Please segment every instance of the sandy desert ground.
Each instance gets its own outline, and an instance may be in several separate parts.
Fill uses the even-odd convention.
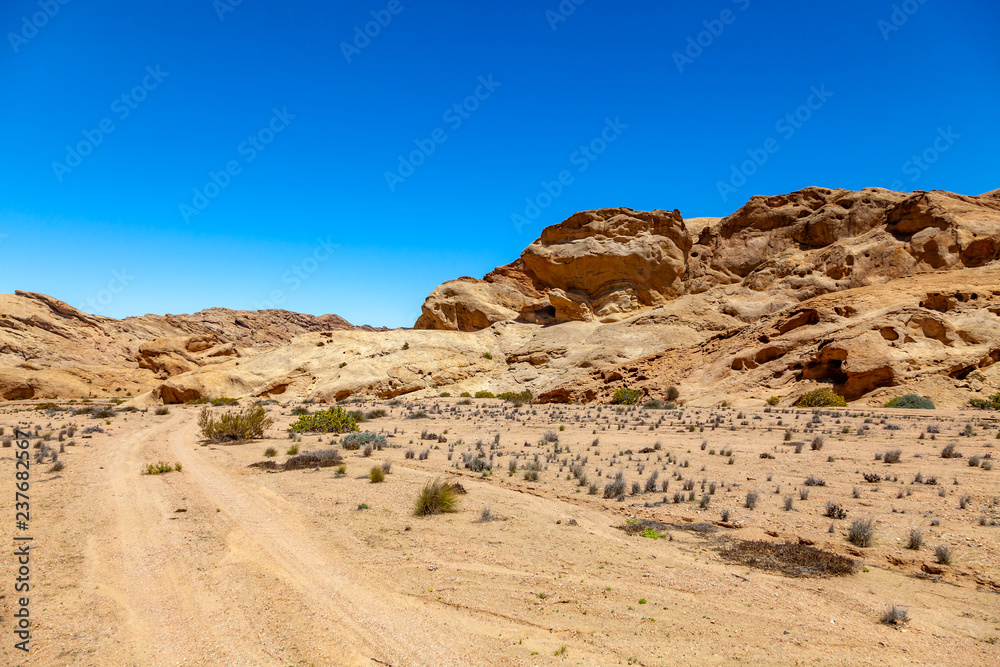
[[[339,436],[307,435],[293,443],[285,430],[298,403],[271,403],[270,438],[234,445],[204,444],[196,421],[201,406],[171,406],[168,414],[123,411],[106,420],[72,412],[81,402],[60,401],[61,410],[35,410],[37,402],[15,401],[0,406],[4,440],[16,426],[57,451],[64,468],[53,472],[51,458],[31,468],[33,650],[27,658],[11,648],[14,566],[8,557],[2,564],[3,663],[15,665],[604,665],[751,664],[990,665],[1000,661],[1000,472],[992,466],[1000,435],[994,412],[703,408],[664,410],[609,406],[515,406],[493,399],[444,398],[411,402],[356,403],[349,409],[388,411],[360,427],[388,435],[389,447],[371,453],[344,451],[346,474],[331,467],[277,472],[248,467],[265,459],[282,463],[294,443],[304,452],[328,449]],[[743,540],[803,544],[856,561],[853,575],[797,576],[724,559],[720,549],[741,549]],[[414,502],[423,485],[436,478],[459,482],[465,490],[458,513],[414,517]],[[875,544],[861,549],[846,540],[853,519],[875,519]],[[14,530],[13,488],[0,495],[7,544]],[[492,469],[485,474],[462,467],[463,454],[475,454],[478,442]],[[604,498],[605,485],[622,470],[629,490],[622,500]],[[879,621],[893,602],[907,609],[909,621],[896,627]],[[14,487],[14,450],[2,448],[4,484]],[[142,475],[146,463],[181,463],[177,473]],[[393,463],[384,483],[370,483],[368,470],[387,461]],[[952,549],[951,565],[939,564],[934,551],[942,544]],[[922,531],[923,548],[905,548],[912,528]],[[842,505],[846,519],[825,517],[828,501]],[[941,449],[953,441],[963,458],[942,459]],[[875,457],[898,448],[903,454],[895,465]],[[538,481],[526,481],[524,473],[537,459]],[[654,493],[644,490],[652,471],[659,471]],[[755,510],[744,506],[752,491],[760,492]],[[651,525],[645,536],[620,529]],[[479,521],[485,506],[498,520]]]

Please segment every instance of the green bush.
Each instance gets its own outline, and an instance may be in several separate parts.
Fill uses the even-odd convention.
[[[384,481],[385,477],[385,472],[381,466],[375,466],[370,469],[369,475],[371,483],[380,483]]]
[[[525,391],[519,392],[507,391],[496,395],[496,397],[505,401],[516,403],[524,403],[532,400],[532,393],[526,390]]]
[[[263,438],[265,429],[271,426],[273,421],[268,415],[266,410],[260,406],[254,406],[245,408],[237,412],[228,411],[216,418],[211,413],[208,408],[203,408],[200,413],[198,423],[204,437],[211,442],[232,441],[240,441]]]
[[[624,387],[619,387],[614,393],[612,399],[612,404],[629,405],[633,405],[642,397],[642,392]]]
[[[371,444],[377,449],[382,450],[387,444],[387,440],[385,436],[366,431],[365,432],[351,433],[344,437],[341,443],[343,449],[351,451],[358,450],[362,447]]]
[[[496,398],[492,392],[485,390],[480,390],[475,393],[474,398],[485,398],[489,399]]]
[[[1000,410],[1000,392],[989,397],[989,400],[979,399],[970,399],[969,403],[972,407],[985,410]]]
[[[766,401],[768,405],[773,406],[777,405],[780,401],[780,398],[776,396],[771,396]]]
[[[211,399],[210,403],[214,406],[229,406],[238,404],[238,399],[226,397],[221,397],[219,398]]]
[[[141,472],[145,475],[153,475],[164,474],[176,471],[181,471],[182,466],[179,462],[173,466],[167,463],[162,461],[152,464],[147,464]]]
[[[804,394],[796,403],[795,406],[804,408],[813,407],[844,407],[848,404],[843,397],[835,393],[829,388],[820,388]]]
[[[471,398],[471,393],[467,391],[463,391],[465,392],[461,392],[460,397],[467,398]]]
[[[889,408],[912,409],[920,409],[925,410],[936,409],[931,399],[913,394],[908,394],[896,397],[887,402],[884,407]]]
[[[443,513],[456,512],[458,503],[458,491],[448,483],[439,480],[435,480],[426,484],[418,497],[415,507],[415,515],[420,516],[431,515]]]
[[[333,432],[337,433],[358,431],[357,420],[349,413],[341,407],[337,406],[326,410],[318,410],[311,414],[299,416],[298,420],[289,427],[292,432],[322,432],[326,433]]]

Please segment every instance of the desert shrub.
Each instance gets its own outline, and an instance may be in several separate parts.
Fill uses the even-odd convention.
[[[107,407],[103,407],[99,408],[94,408],[90,413],[92,418],[99,419],[109,419],[115,416],[116,412],[113,408]]]
[[[261,406],[251,406],[238,411],[228,411],[215,418],[208,408],[203,408],[199,415],[198,423],[204,437],[211,442],[234,441],[242,441],[263,438],[265,430],[272,425],[273,421],[268,415],[267,411]]]
[[[623,471],[616,472],[615,478],[606,485],[604,491],[604,499],[624,497],[626,490],[626,485]]]
[[[475,393],[474,398],[485,398],[489,399],[496,398],[492,392],[485,390],[480,390]]]
[[[612,397],[612,403],[620,405],[633,405],[642,397],[642,392],[624,387],[619,387],[614,393]]]
[[[464,391],[460,393],[460,397],[467,398],[471,398],[471,393],[467,391]],[[460,404],[466,404],[461,402],[460,402]]]
[[[752,491],[747,493],[745,501],[745,507],[751,510],[755,509],[759,496],[759,492],[755,491]]]
[[[169,408],[165,406],[161,406],[161,407],[156,408],[154,412],[155,415],[166,415],[170,413]]]
[[[789,542],[778,544],[766,541],[743,541],[735,540],[725,543],[719,550],[720,556],[726,560],[759,569],[778,571],[788,576],[797,577],[820,576],[841,576],[853,574],[858,564],[853,559],[796,542]],[[728,522],[728,517],[724,516],[723,521]]]
[[[945,544],[941,544],[935,550],[935,557],[938,563],[948,565],[952,563],[952,552],[949,546]]]
[[[825,509],[825,516],[835,519],[842,519],[846,518],[847,512],[840,504],[831,501],[827,501]]]
[[[959,500],[959,505],[961,510],[962,508],[964,511],[971,502],[971,497],[968,495],[962,495]]]
[[[958,458],[962,458],[962,454],[956,451],[956,443],[950,443],[944,447],[941,452],[941,458],[949,459]]]
[[[384,448],[387,444],[387,440],[385,436],[366,431],[360,432],[350,433],[343,438],[341,445],[345,450],[352,451],[360,449],[367,446],[371,446],[380,450]]]
[[[672,404],[666,403],[658,399],[653,399],[646,402],[643,406],[644,409],[654,410],[669,409],[673,409],[674,406]]]
[[[974,398],[969,400],[970,406],[980,409],[989,410],[1000,410],[1000,392],[991,396],[986,400]]]
[[[545,432],[542,438],[543,442],[555,443],[559,441],[559,437],[557,432],[550,430]]]
[[[780,401],[780,398],[776,396],[770,396],[766,401],[769,406],[773,406],[777,405]]]
[[[181,471],[182,467],[179,463],[173,466],[167,463],[161,461],[157,463],[147,464],[142,471],[142,474],[147,475],[155,475],[169,473],[175,471]]]
[[[533,396],[530,391],[525,390],[521,392],[506,391],[496,395],[495,397],[508,402],[517,403],[526,403],[531,401]]]
[[[825,443],[825,439],[824,436],[817,436],[812,439],[811,445],[811,449],[814,451],[818,451],[822,449]]]
[[[309,409],[303,406],[296,406],[291,410],[291,414],[294,416],[309,415],[310,413]]]
[[[337,433],[358,431],[357,420],[341,407],[337,406],[326,410],[318,410],[312,414],[300,415],[297,420],[289,427],[292,432],[312,432]]]
[[[665,396],[669,402],[676,402],[680,394],[679,389],[675,386],[669,386],[666,391]]]
[[[239,403],[238,399],[226,397],[222,397],[218,398],[212,399],[210,401],[211,405],[216,406],[230,406],[235,405]]]
[[[440,480],[433,480],[426,484],[416,500],[414,513],[418,516],[433,515],[443,513],[457,512],[458,503],[458,493],[454,486]]]
[[[901,460],[902,453],[901,450],[892,450],[885,452],[883,457],[883,461],[890,464],[897,463]]]
[[[889,408],[912,409],[918,409],[925,410],[936,409],[931,399],[913,394],[906,394],[894,398],[887,402],[884,407]]]
[[[647,479],[644,486],[644,490],[648,493],[652,493],[656,491],[659,472],[659,470],[654,470]]]
[[[480,523],[487,523],[495,521],[499,519],[497,515],[492,512],[490,506],[484,506],[481,510],[479,519],[475,522]]]
[[[817,478],[813,476],[809,476],[803,483],[807,486],[825,486],[826,484],[825,480],[821,478]]]
[[[922,532],[916,528],[911,528],[908,534],[906,548],[912,550],[918,550],[923,546],[924,542]]]
[[[969,467],[978,467],[983,459],[977,455],[969,458],[968,463]]]
[[[344,461],[335,450],[330,449],[309,453],[305,453],[294,456],[288,459],[283,466],[284,470],[297,470],[311,468],[340,466]]]
[[[828,388],[819,388],[807,393],[798,399],[794,406],[803,408],[814,407],[845,407],[847,404],[845,399]]]
[[[378,466],[373,466],[370,470],[369,476],[371,483],[380,483],[384,481],[385,477],[385,472],[382,467]]]
[[[848,540],[856,546],[866,548],[871,546],[874,540],[875,528],[874,518],[860,518],[854,520],[848,530]]]
[[[888,625],[901,625],[909,621],[908,610],[895,604],[891,604],[884,612],[880,620],[881,623]]]

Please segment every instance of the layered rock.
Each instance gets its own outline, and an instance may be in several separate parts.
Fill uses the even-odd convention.
[[[510,318],[544,325],[571,320],[608,319],[660,305],[680,295],[705,292],[726,285],[738,284],[755,291],[768,293],[777,301],[799,301],[830,292],[877,284],[926,271],[982,266],[1000,257],[1000,200],[993,191],[976,198],[939,191],[908,194],[877,188],[852,191],[839,189],[809,188],[786,195],[754,197],[736,212],[720,220],[684,220],[678,211],[637,212],[630,209],[606,209],[580,213],[544,230],[515,263],[497,270],[482,281],[467,278],[443,284],[428,297],[416,327],[473,331]]]
[[[124,396],[148,391],[164,378],[232,357],[237,357],[282,345],[297,335],[314,331],[351,330],[357,329],[335,314],[316,317],[282,310],[242,311],[214,308],[194,314],[132,317],[121,320],[88,314],[52,297],[34,292],[17,291],[13,294],[0,295],[0,397],[7,399],[68,396]]]

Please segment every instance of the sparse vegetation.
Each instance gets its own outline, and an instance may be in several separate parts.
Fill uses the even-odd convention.
[[[290,430],[298,433],[305,432],[338,433],[359,431],[357,421],[350,413],[339,406],[324,410],[318,410],[311,414],[305,414],[299,415],[298,420],[290,426]]]
[[[206,440],[213,442],[234,441],[238,442],[263,438],[266,430],[274,422],[262,406],[251,406],[238,411],[228,411],[217,417],[207,408],[203,408],[199,415],[198,424]]]
[[[806,408],[817,407],[845,407],[847,404],[845,399],[841,396],[835,393],[832,389],[823,387],[813,390],[800,397],[794,407]]]
[[[884,612],[880,620],[880,622],[887,625],[898,626],[904,624],[909,621],[908,610],[895,604],[891,604]]]
[[[414,513],[419,516],[433,515],[443,513],[456,512],[458,507],[458,491],[450,484],[437,479],[426,484],[417,499]]]
[[[160,462],[148,464],[141,471],[143,475],[155,475],[164,474],[176,471],[180,472],[183,466],[179,463],[173,465],[160,461]]]
[[[871,546],[874,542],[875,528],[875,521],[871,518],[859,518],[852,522],[848,532],[848,541],[859,547],[866,548]]]
[[[935,409],[934,403],[929,398],[923,397],[913,394],[906,394],[894,398],[887,402],[884,407],[888,408],[911,409],[930,410]]]
[[[614,393],[612,397],[612,403],[618,405],[635,405],[642,396],[642,392],[637,390],[633,390],[626,387],[619,387]]]

